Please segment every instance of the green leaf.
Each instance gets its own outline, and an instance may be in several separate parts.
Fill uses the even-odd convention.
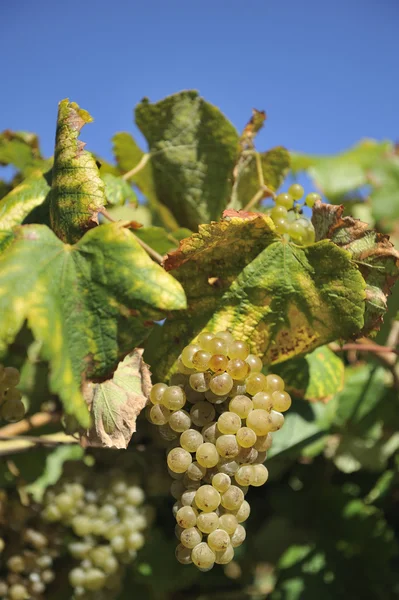
[[[88,379],[110,375],[120,359],[147,336],[154,320],[162,318],[163,311],[184,308],[186,303],[181,285],[149,258],[128,229],[121,222],[100,226],[90,231],[74,246],[64,245],[47,227],[30,225],[19,227],[15,233],[15,240],[0,256],[0,352],[4,353],[26,320],[35,338],[42,341],[44,358],[50,362],[51,372],[50,384],[52,391],[60,395],[67,413],[75,415],[84,427],[89,425],[88,413],[80,391],[82,382]]]
[[[41,476],[32,483],[25,487],[25,491],[32,496],[35,502],[41,502],[47,488],[57,483],[63,472],[63,464],[67,461],[75,460],[79,461],[83,458],[84,452],[83,448],[78,445],[67,445],[58,447],[47,456],[44,470]]]
[[[392,221],[399,219],[399,156],[395,155],[388,158],[379,160],[374,166],[372,173],[373,190],[371,194],[372,208],[374,218],[379,221],[383,221],[389,229],[392,229]]]
[[[130,204],[126,204],[122,206],[113,206],[108,209],[108,213],[112,216],[114,220],[120,220],[128,222],[134,221],[139,223],[145,227],[143,228],[150,228],[152,224],[152,214],[149,209],[148,206],[140,204],[136,207]],[[135,233],[137,234],[138,229]]]
[[[345,338],[356,334],[363,325],[364,301],[364,282],[357,268],[351,261],[348,253],[327,240],[304,248],[288,243],[275,233],[274,225],[269,217],[254,213],[239,213],[227,210],[221,222],[201,226],[198,233],[183,241],[178,251],[169,255],[165,265],[183,285],[188,299],[188,311],[171,316],[163,327],[153,332],[145,358],[153,367],[158,378],[163,379],[173,371],[173,366],[182,348],[204,328],[213,331],[230,329],[241,339],[248,341],[253,352],[264,357],[264,363],[277,363],[341,337]]]
[[[21,224],[33,209],[41,205],[45,201],[50,188],[42,172],[38,173],[26,179],[6,196],[0,201],[0,250],[2,250],[12,238],[12,231],[15,226]]]
[[[126,201],[137,207],[137,198],[132,188],[122,177],[114,175],[110,173],[103,173],[102,178],[105,184],[105,195],[107,203],[113,205],[123,205]]]
[[[20,131],[15,132],[7,130],[0,134],[0,165],[11,165],[20,171],[24,176],[28,176],[34,171],[38,169],[45,171],[51,166],[51,161],[45,161],[41,155],[39,145],[38,136],[32,133]]]
[[[60,102],[57,122],[56,141],[50,202],[50,216],[52,229],[64,242],[73,243],[79,240],[86,231],[97,224],[98,211],[105,205],[104,182],[100,178],[96,162],[92,154],[84,150],[85,144],[77,139],[84,124],[92,122],[92,117],[75,103],[65,99]]]
[[[135,231],[136,236],[138,237],[152,248],[162,255],[166,254],[178,248],[180,241],[192,235],[191,231],[184,228],[175,229],[171,235],[165,229],[158,227],[144,227]]]
[[[273,372],[277,373],[284,379],[286,388],[290,393],[310,401],[328,401],[337,393],[343,389],[345,368],[342,360],[326,346],[322,346],[303,357],[290,360],[274,367]]]
[[[233,170],[238,154],[238,145],[239,137],[234,127],[218,109],[201,98],[196,91],[185,91],[170,96],[152,105],[146,98],[136,108],[136,123],[148,141],[153,177],[157,196],[172,212],[179,225],[194,229],[200,224],[219,217],[229,201],[231,195]]]
[[[85,445],[118,448],[127,448],[132,435],[136,430],[136,421],[137,417],[145,405],[151,388],[151,382],[150,373],[147,366],[142,359],[142,350],[135,350],[127,356],[118,366],[111,379],[99,384],[89,382],[84,391],[84,396],[94,418],[94,427],[84,436]]]

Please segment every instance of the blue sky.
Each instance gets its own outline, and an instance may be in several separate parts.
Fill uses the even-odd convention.
[[[281,143],[292,149],[317,153],[338,152],[364,137],[397,138],[399,134],[399,92],[397,35],[399,23],[399,3],[395,0],[336,0],[329,2],[310,0],[255,0],[247,2],[235,0],[113,0],[53,2],[46,0],[4,0],[0,4],[0,47],[2,59],[1,71],[0,130],[5,128],[31,130],[39,133],[45,155],[52,154],[57,104],[64,96],[76,101],[93,115],[95,123],[85,128],[82,138],[90,149],[107,158],[111,157],[111,135],[120,130],[135,131],[132,119],[132,108],[145,95],[154,101],[181,89],[196,88],[208,100],[220,107],[239,130],[244,126],[254,107],[268,111],[268,122],[258,139],[258,148],[262,150]]]

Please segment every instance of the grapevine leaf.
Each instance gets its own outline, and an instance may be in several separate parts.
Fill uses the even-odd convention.
[[[346,252],[327,239],[306,247],[299,247],[282,239],[276,233],[271,218],[257,213],[245,213],[226,211],[223,221],[201,226],[198,233],[182,241],[179,249],[168,256],[165,265],[183,285],[188,299],[188,311],[174,315],[151,336],[146,359],[154,368],[157,377],[163,378],[169,374],[182,348],[204,328],[214,331],[230,329],[241,339],[248,341],[253,352],[264,357],[264,363],[276,363],[306,352],[335,339],[354,335],[363,327],[364,299],[364,280]]]
[[[389,241],[389,237],[369,229],[367,224],[348,216],[343,218],[344,207],[325,204],[318,201],[314,207],[312,220],[315,227],[317,240],[328,237],[336,244],[350,253],[353,261],[358,267],[367,284],[366,293],[366,300],[365,321],[363,329],[363,334],[375,331],[381,326],[383,316],[387,309],[387,299],[394,284],[399,279],[399,253]]]
[[[113,150],[118,166],[122,173],[131,173],[133,169],[137,168],[136,172],[129,176],[129,181],[135,184],[147,199],[153,211],[164,225],[172,230],[178,228],[178,223],[168,208],[162,204],[157,195],[153,174],[153,169],[149,155],[144,153],[139,147],[133,137],[128,132],[118,132],[113,138]]]
[[[100,177],[95,160],[91,153],[84,150],[85,144],[78,139],[82,127],[93,120],[89,113],[81,108],[75,103],[65,99],[60,102],[58,114],[55,151],[50,202],[50,216],[52,229],[64,242],[71,243],[77,242],[86,230],[93,227],[98,223],[97,218],[98,212],[105,204],[104,183]]]
[[[371,194],[373,217],[380,221],[384,221],[384,224],[391,225],[392,221],[399,218],[399,156],[396,155],[388,158],[382,159],[375,164],[372,173],[373,190]]]
[[[276,366],[272,371],[277,373],[284,379],[287,390],[292,394],[310,401],[321,401],[326,402],[343,389],[345,368],[342,360],[326,346],[322,346],[303,357],[290,360]]]
[[[67,413],[75,415],[84,427],[89,425],[88,413],[80,389],[85,380],[109,376],[121,358],[146,337],[154,319],[161,319],[164,315],[163,311],[185,307],[185,296],[180,284],[149,258],[129,230],[120,222],[100,226],[90,231],[74,246],[65,245],[46,226],[28,225],[15,229],[15,239],[0,256],[0,354],[5,352],[26,320],[36,339],[42,341],[44,358],[51,362],[50,389],[61,397]]]
[[[142,359],[142,350],[136,349],[126,357],[118,366],[111,379],[101,383],[89,383],[85,386],[84,395],[93,416],[94,426],[84,437],[85,445],[118,448],[127,448],[132,435],[136,430],[136,418],[145,405],[151,388],[151,381],[149,369]]]
[[[137,207],[137,198],[131,186],[122,178],[109,173],[104,173],[102,176],[105,186],[105,195],[107,203],[113,205],[123,205],[126,201]]]
[[[41,205],[45,201],[50,188],[45,178],[42,173],[36,173],[25,180],[5,196],[0,202],[0,252],[12,238],[12,229],[17,225],[21,224],[30,212],[35,208]]]
[[[136,123],[148,141],[156,195],[170,210],[180,225],[192,229],[200,224],[219,217],[231,197],[233,169],[238,155],[239,137],[234,127],[218,109],[201,98],[196,91],[185,91],[166,98],[154,104],[145,99],[136,107]]]
[[[146,243],[152,248],[162,255],[177,249],[181,240],[188,237],[193,233],[189,230],[184,228],[180,228],[173,231],[173,234],[169,234],[166,230],[160,227],[144,227],[136,231],[136,236]]]
[[[38,169],[44,171],[49,169],[52,161],[45,161],[40,152],[39,143],[37,135],[28,132],[4,130],[0,135],[0,166],[12,165],[25,176],[29,175],[34,171]]]

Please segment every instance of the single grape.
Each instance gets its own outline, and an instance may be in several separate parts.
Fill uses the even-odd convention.
[[[247,393],[253,396],[259,392],[265,390],[267,381],[265,376],[261,373],[251,373],[246,380],[246,387]]]
[[[230,537],[228,533],[223,529],[218,528],[211,532],[208,536],[207,542],[210,548],[215,552],[221,552],[225,550],[230,544]]]
[[[246,448],[251,448],[256,443],[257,437],[254,431],[247,427],[242,427],[237,431],[236,436],[237,442],[241,447]]]
[[[293,198],[295,200],[299,200],[303,197],[304,193],[304,188],[299,184],[295,183],[290,186],[288,192]]]
[[[200,371],[204,371],[208,368],[210,360],[211,360],[212,356],[212,354],[203,350],[198,350],[194,355],[192,359],[192,362],[195,368]]]
[[[215,335],[209,332],[203,332],[198,336],[197,341],[197,342],[201,347],[202,349],[206,351],[210,351],[210,342],[214,339]]]
[[[184,529],[180,537],[180,540],[183,546],[187,548],[192,549],[202,541],[202,532],[194,526],[190,528]]]
[[[160,404],[155,404],[150,408],[149,415],[149,419],[151,423],[161,426],[167,424],[169,420],[171,413],[169,409],[164,406]]]
[[[303,237],[306,235],[306,231],[302,224],[295,221],[295,222],[289,224],[288,232],[292,239],[300,243],[301,242]]]
[[[183,506],[192,506],[194,502],[195,499],[196,489],[187,489],[182,492],[182,493],[180,497],[180,500]]]
[[[178,473],[182,473],[186,472],[187,468],[191,464],[192,460],[191,454],[182,448],[174,448],[168,453],[167,460],[167,464],[171,471]]]
[[[215,559],[215,563],[217,564],[226,565],[232,561],[234,557],[234,549],[233,547],[230,543],[227,548],[223,551],[214,553],[216,557]]]
[[[189,506],[182,506],[177,510],[175,518],[178,525],[184,529],[196,526],[197,518],[197,511],[193,507]]]
[[[197,461],[193,461],[189,466],[187,470],[187,474],[188,478],[194,481],[199,481],[204,478],[204,477],[206,473],[206,467],[201,466]]]
[[[203,393],[201,392],[196,391],[189,385],[185,386],[184,390],[186,394],[186,399],[190,404],[194,404],[202,400],[203,400]]]
[[[216,337],[223,339],[229,344],[233,342],[234,340],[234,336],[228,331],[222,331],[217,333],[216,332]]]
[[[210,548],[206,542],[201,542],[192,550],[191,557],[192,561],[198,568],[205,569],[211,568],[215,562],[215,554]]]
[[[250,413],[253,409],[253,403],[250,398],[244,395],[237,395],[230,401],[229,406],[229,411],[235,413],[242,419],[246,419]]]
[[[212,404],[217,405],[222,403],[227,399],[228,395],[224,395],[222,396],[215,394],[211,390],[207,390],[204,395],[207,401],[211,403]]]
[[[321,196],[318,194],[313,192],[306,195],[305,201],[306,205],[311,208],[315,205],[316,201],[321,201]]]
[[[228,351],[228,355],[230,359],[234,359],[238,358],[245,361],[249,354],[249,345],[245,342],[236,340],[229,345]]]
[[[246,537],[246,531],[244,527],[240,524],[239,524],[231,538],[231,545],[235,548],[241,545],[244,541]]]
[[[157,404],[161,403],[163,394],[168,387],[165,383],[156,383],[151,389],[150,395],[150,399],[153,404]]]
[[[272,395],[272,405],[273,409],[279,412],[286,412],[290,407],[292,402],[290,396],[287,392],[275,391]]]
[[[228,363],[228,359],[225,355],[221,354],[214,354],[211,358],[209,362],[208,368],[215,373],[223,372],[226,370]]]
[[[293,207],[294,203],[294,198],[288,193],[280,193],[276,198],[275,200],[276,204],[285,207],[286,209],[290,209]]]
[[[91,591],[96,591],[101,589],[104,587],[106,578],[105,574],[99,569],[95,568],[91,568],[86,571],[85,576],[84,587]]]
[[[19,573],[24,571],[25,569],[25,562],[23,557],[19,555],[15,555],[11,557],[10,557],[7,562],[7,568],[11,571],[15,573]]]
[[[230,359],[227,366],[226,370],[229,375],[235,380],[244,380],[250,372],[250,368],[247,362],[239,358]]]
[[[229,344],[225,339],[217,337],[215,337],[210,341],[210,345],[209,352],[211,352],[213,356],[214,355],[223,355],[227,356],[228,348],[229,348]]]
[[[92,532],[92,521],[88,517],[81,515],[76,515],[72,520],[71,524],[74,531],[76,535],[80,537],[84,537]]]
[[[193,363],[193,358],[196,353],[200,350],[201,350],[201,346],[197,344],[190,344],[184,348],[181,354],[181,359],[183,363],[187,368],[192,369],[196,367]]]
[[[229,434],[231,435],[222,435],[216,439],[216,448],[220,456],[227,459],[231,459],[235,457],[239,451],[239,447],[235,435]]]
[[[55,503],[58,507],[59,509],[62,514],[66,514],[71,511],[74,507],[75,503],[73,497],[65,492],[60,494],[55,498]]]
[[[214,444],[207,442],[205,442],[198,447],[196,451],[196,459],[199,464],[207,468],[212,468],[218,463],[219,459],[219,455],[217,450]]]
[[[217,529],[219,523],[219,519],[218,515],[214,512],[203,512],[198,515],[197,520],[197,526],[200,531],[206,534],[208,534]]]
[[[224,530],[230,535],[232,535],[236,529],[238,524],[237,518],[232,514],[230,513],[225,513],[219,517],[219,528]]]
[[[254,409],[248,416],[246,422],[247,427],[251,428],[255,432],[257,436],[262,436],[266,434],[271,431],[272,427],[272,420],[269,412],[262,409]]]
[[[241,418],[235,413],[228,411],[222,413],[219,417],[217,422],[219,431],[223,434],[234,434],[240,429],[241,425]]]
[[[272,209],[270,215],[273,221],[275,221],[278,219],[285,219],[287,215],[287,211],[288,212],[286,208],[280,204],[276,204]]]
[[[163,425],[158,426],[158,430],[160,435],[165,441],[169,441],[169,442],[174,440],[178,437],[178,433],[176,431],[172,430],[168,423],[167,424]]]
[[[233,386],[233,380],[231,376],[227,373],[220,373],[222,374],[217,374],[213,376],[210,380],[209,386],[212,392],[217,395],[222,396],[228,394],[231,390]]]
[[[11,585],[8,591],[8,596],[10,600],[25,600],[29,598],[30,596],[27,589],[24,585],[18,584],[13,584],[15,585]]]
[[[175,554],[176,558],[178,562],[184,565],[190,564],[192,563],[191,556],[191,549],[187,548],[181,544],[180,544],[176,547]]]
[[[262,464],[257,464],[259,465],[254,465],[251,467],[252,471],[252,475],[250,483],[252,486],[259,487],[263,485],[267,482],[268,476],[268,469]]]
[[[219,437],[220,433],[217,426],[217,422],[213,422],[206,425],[202,428],[201,433],[203,437],[204,442],[210,443],[214,445],[216,442],[217,437]]]
[[[7,386],[9,389],[18,385],[20,381],[20,375],[19,370],[13,367],[4,367],[2,382],[2,384]]]
[[[112,548],[116,553],[120,554],[126,551],[126,542],[124,537],[119,535],[112,538],[110,543]]]
[[[190,411],[190,416],[193,423],[198,427],[202,427],[210,423],[214,420],[215,414],[215,409],[212,404],[206,401],[202,401],[193,405]]]
[[[253,396],[252,400],[254,408],[255,409],[262,409],[268,411],[272,410],[273,406],[273,402],[272,398],[271,393],[265,392],[259,392]]]
[[[219,472],[226,474],[230,477],[234,476],[235,472],[239,469],[239,464],[235,461],[233,461],[229,459],[221,459],[218,464],[218,468]]]
[[[284,417],[281,413],[274,410],[270,411],[271,427],[270,431],[275,431],[280,430],[284,423]]]
[[[212,485],[218,492],[223,493],[230,487],[231,483],[231,479],[227,474],[219,472],[214,475],[213,476],[211,481]]]
[[[187,382],[188,375],[186,375],[180,372],[173,374],[170,379],[170,386],[178,386],[184,388]],[[190,369],[190,373],[192,372]],[[162,384],[165,385],[167,384]]]
[[[221,502],[222,506],[228,510],[235,510],[239,508],[244,500],[244,494],[241,489],[234,485],[231,485],[225,493],[221,495]]]
[[[189,414],[184,410],[179,410],[172,413],[169,418],[169,425],[172,430],[180,433],[190,429],[191,425],[191,419]]]
[[[246,388],[245,381],[241,381],[238,380],[234,381],[232,389],[230,390],[229,397],[233,397],[237,395],[245,395],[246,391]]]
[[[178,386],[169,386],[164,392],[162,398],[162,404],[171,411],[175,411],[180,409],[184,406],[186,399],[184,391]]]
[[[234,513],[238,523],[241,523],[248,519],[249,516],[251,511],[250,508],[248,501],[244,500],[240,507]]]
[[[215,488],[210,485],[203,485],[196,491],[195,502],[197,507],[204,512],[213,512],[220,505],[221,497],[219,493]]]
[[[273,219],[274,223],[277,232],[281,235],[288,233],[289,229],[289,225],[287,219],[282,217],[281,217]]]
[[[125,496],[126,502],[134,506],[138,506],[142,504],[144,501],[145,497],[144,492],[141,487],[140,487],[136,485],[134,486],[130,486],[126,491]]]
[[[72,587],[77,587],[84,586],[86,576],[85,571],[81,568],[77,567],[77,568],[72,569],[69,574],[69,581]]]
[[[189,375],[195,372],[195,370],[193,367],[192,369],[185,366],[180,355],[178,358],[177,363],[178,374],[181,375]],[[173,383],[173,385],[179,385],[174,383]],[[172,386],[172,381],[171,384]]]
[[[267,391],[271,393],[275,391],[283,391],[284,389],[284,383],[283,379],[279,376],[275,374],[268,374],[266,377],[266,381]]]
[[[203,437],[200,432],[199,432],[194,429],[187,429],[181,434],[180,439],[180,444],[183,449],[189,452],[195,452],[198,448],[204,441]]]
[[[0,406],[0,417],[5,420],[11,422],[16,422],[20,420],[24,417],[25,413],[25,407],[22,401],[14,402],[11,400],[7,400]]]
[[[254,445],[255,449],[259,451],[257,452],[262,452],[266,451],[271,447],[272,443],[272,437],[270,433],[265,434],[267,435],[262,436],[258,436],[255,444]]]
[[[248,486],[250,485],[253,478],[253,469],[252,465],[242,465],[237,471],[235,475],[235,479],[237,483],[238,484],[242,486]]]
[[[209,390],[211,378],[210,374],[206,372],[200,372],[190,375],[189,382],[192,389],[197,392],[203,393]]]
[[[249,354],[245,360],[249,366],[252,373],[256,373],[261,371],[263,366],[262,360],[257,356],[252,354]]]

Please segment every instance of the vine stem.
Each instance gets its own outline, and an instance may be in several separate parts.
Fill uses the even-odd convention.
[[[141,247],[148,253],[151,258],[161,266],[163,262],[163,257],[157,252],[143,241],[136,235],[131,231],[132,234]],[[102,208],[97,211],[111,222],[116,222],[105,208]]]
[[[142,157],[138,164],[133,168],[129,171],[128,171],[121,177],[126,181],[127,181],[144,168],[150,158],[150,154],[146,152]]]
[[[52,413],[40,412],[42,413],[37,413],[27,418],[0,428],[0,438],[12,438],[31,430],[32,429],[41,427],[50,423],[58,422],[60,419],[60,414]]]
[[[255,195],[254,195],[243,209],[244,211],[248,211],[260,201],[265,195],[265,194],[275,198],[275,193],[269,188],[265,185],[261,160],[260,154],[256,152],[255,157],[256,162],[258,179],[259,183],[259,188]]]

